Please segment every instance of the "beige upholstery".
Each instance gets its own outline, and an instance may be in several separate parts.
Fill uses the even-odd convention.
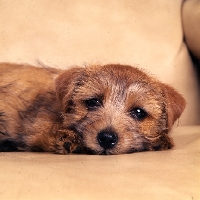
[[[38,60],[47,65],[66,68],[72,65],[81,65],[93,63],[119,63],[135,65],[158,77],[161,80],[172,85],[183,94],[187,101],[187,106],[185,111],[178,123],[182,125],[187,125],[200,124],[200,106],[199,102],[200,90],[196,78],[196,74],[183,39],[183,33],[181,17],[182,0],[171,1],[163,0],[150,0],[146,1],[126,0],[109,0],[109,3],[105,0],[69,0],[51,1],[45,0],[41,1],[37,0],[35,1],[18,0],[14,1],[1,1],[0,24],[1,29],[0,34],[1,41],[0,46],[0,61],[37,64]]]
[[[185,2],[183,6],[183,26],[185,38],[187,44],[194,55],[200,59],[200,19],[200,1],[198,0],[189,0]]]
[[[199,152],[200,148],[200,126],[192,127],[180,127],[173,131],[173,137],[176,144],[175,148],[171,150],[156,152],[145,152],[125,155],[111,156],[95,156],[73,155],[69,156],[37,153],[1,153],[0,158],[1,173],[0,174],[0,200],[16,199],[14,200],[23,199],[47,199],[51,200],[60,199],[66,199],[97,200],[102,199],[111,200],[115,199],[126,200],[140,199],[145,200],[150,199],[155,200],[196,200],[200,199],[200,172],[199,168],[200,164]]]
[[[198,0],[186,0],[182,8],[183,0],[140,0],[108,0],[61,0],[57,1],[41,0],[30,1],[24,0],[8,1],[0,1],[0,62],[11,62],[35,64],[39,61],[47,65],[63,68],[67,68],[73,65],[83,65],[93,63],[118,63],[135,65],[154,75],[164,82],[168,83],[175,87],[187,99],[187,107],[172,134],[176,145],[172,150],[157,152],[147,152],[116,156],[86,156],[82,155],[64,156],[42,153],[0,153],[0,199],[124,199],[146,199],[195,200],[200,199],[200,161],[199,157],[200,147],[200,88],[196,72],[189,55],[187,45],[183,42],[185,36],[189,47],[196,56],[200,55],[199,46],[199,17],[199,5]],[[197,30],[194,35],[193,29]]]

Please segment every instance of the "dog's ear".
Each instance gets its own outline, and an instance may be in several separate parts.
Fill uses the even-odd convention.
[[[162,84],[163,92],[165,99],[166,106],[166,110],[168,117],[168,126],[169,130],[171,129],[174,123],[181,115],[184,110],[186,105],[186,101],[185,100],[182,96],[182,95],[177,92],[176,90],[169,86],[165,84]]]
[[[61,101],[63,109],[66,109],[67,105],[69,102],[76,87],[79,85],[84,73],[85,69],[86,68],[77,67],[75,67],[68,70],[67,70],[58,76],[55,80],[55,88],[56,94],[59,100]]]

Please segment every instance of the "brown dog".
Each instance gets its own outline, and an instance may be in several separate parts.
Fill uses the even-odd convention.
[[[118,65],[92,66],[84,68],[77,67],[64,71],[58,69],[48,68],[39,68],[31,66],[2,63],[0,66],[0,151],[46,151],[64,154],[73,153],[114,154],[130,153],[139,151],[168,149],[172,147],[173,143],[168,134],[177,118],[179,118],[185,107],[185,101],[182,96],[169,86],[160,82],[134,67],[122,65]]]

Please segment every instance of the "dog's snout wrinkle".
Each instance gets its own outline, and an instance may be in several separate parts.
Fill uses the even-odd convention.
[[[99,145],[105,149],[105,150],[107,149],[111,149],[115,146],[118,141],[118,137],[116,133],[112,131],[106,130],[101,131],[98,135],[97,138]]]

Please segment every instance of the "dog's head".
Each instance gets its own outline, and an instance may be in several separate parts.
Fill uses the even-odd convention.
[[[111,64],[103,66],[93,66],[86,68],[82,68],[76,67],[68,70],[59,76],[56,80],[56,93],[62,104],[64,120],[64,127],[71,129],[80,134],[83,139],[83,143],[86,149],[95,154],[114,154],[129,153],[137,151],[154,150],[168,149],[174,145],[167,134],[178,117],[179,118],[185,107],[185,101],[182,96],[169,86],[158,81],[136,68],[129,66]]]

